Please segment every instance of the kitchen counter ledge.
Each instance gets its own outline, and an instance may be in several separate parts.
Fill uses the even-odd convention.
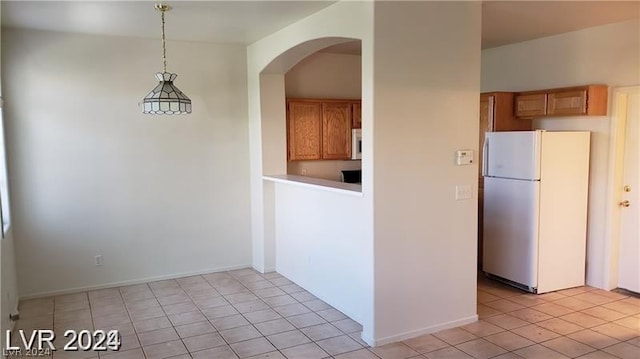
[[[358,184],[340,182],[323,179],[293,175],[271,175],[262,177],[265,180],[311,188],[350,195],[362,197],[362,186]]]

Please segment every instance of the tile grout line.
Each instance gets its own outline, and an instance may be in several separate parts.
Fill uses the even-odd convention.
[[[578,343],[582,346],[584,350],[589,349],[591,350],[580,355],[592,353],[601,353],[605,355],[618,356],[606,350],[623,344],[620,350],[628,350],[628,346],[637,347],[640,354],[640,340],[640,328],[635,329],[635,321],[640,321],[640,302],[629,300],[636,297],[622,295],[619,297],[612,294],[608,296],[601,293],[599,289],[585,286],[571,289],[554,293],[563,297],[553,296],[543,298],[539,298],[545,302],[536,303],[527,301],[525,292],[519,292],[515,291],[511,288],[496,284],[489,286],[479,278],[477,286],[477,293],[483,292],[492,295],[492,299],[484,302],[476,301],[478,306],[484,306],[488,303],[504,300],[505,305],[500,305],[501,309],[497,309],[490,306],[486,306],[487,309],[492,309],[485,315],[479,315],[479,321],[492,325],[501,330],[500,332],[489,334],[478,327],[475,334],[471,329],[463,326],[457,327],[465,332],[474,336],[474,339],[465,340],[454,345],[444,341],[445,346],[442,350],[448,348],[458,350],[473,356],[473,354],[458,347],[472,341],[479,340],[488,343],[507,352],[496,355],[499,356],[509,353],[516,354],[517,351],[538,345],[540,347],[555,353],[564,357],[564,354],[558,350],[565,350],[566,347],[560,346],[554,344],[555,350],[553,347],[545,345],[552,341],[559,339],[565,339],[565,343],[573,342]],[[208,285],[206,286],[218,294],[223,301],[237,312],[237,315],[250,325],[252,329],[261,334],[263,333],[257,329],[257,325],[265,321],[258,322],[254,323],[249,320],[247,315],[256,310],[241,312],[237,306],[243,303],[255,300],[265,305],[267,308],[257,310],[264,310],[268,309],[276,312],[280,316],[275,320],[282,319],[294,328],[283,332],[271,334],[274,335],[294,331],[303,335],[308,341],[307,343],[297,344],[291,347],[307,344],[313,344],[322,349],[316,342],[334,337],[325,338],[315,341],[308,334],[303,331],[304,328],[327,324],[334,326],[332,322],[318,313],[324,310],[335,309],[329,305],[329,309],[321,309],[315,310],[312,308],[324,308],[319,306],[310,307],[310,302],[314,299],[303,301],[293,296],[298,291],[292,292],[282,289],[284,287],[291,284],[296,284],[280,274],[277,278],[269,278],[255,271],[250,271],[245,275],[241,274],[240,270],[233,271],[219,272],[234,281],[233,285],[239,284],[236,290],[242,290],[239,292],[231,292],[225,295],[218,292],[215,285],[202,275],[186,277],[182,278],[197,278]],[[260,289],[274,288],[279,290],[293,299],[295,304],[301,305],[309,311],[308,313],[318,316],[322,319],[322,323],[316,324],[306,327],[299,327],[293,324],[289,317],[306,314],[302,313],[286,317],[274,309],[282,306],[273,306],[265,302],[269,297],[263,297],[250,288],[252,282],[250,278],[242,279],[253,274],[259,277],[255,282],[262,281],[268,282],[271,287],[264,288],[256,287],[256,291],[260,292]],[[194,295],[199,291],[196,289],[191,289],[189,281],[181,281],[182,277],[176,279],[166,280],[167,284],[171,283],[171,286],[164,287],[152,288],[151,283],[160,283],[166,281],[161,281],[144,283],[144,288],[150,292],[154,300],[158,302],[160,310],[168,321],[173,331],[177,333],[177,326],[169,319],[169,315],[165,306],[160,301],[162,290],[175,287],[189,299],[187,302],[192,304],[195,310],[187,311],[197,313],[203,316],[205,322],[211,326],[234,355],[240,355],[222,335],[211,319],[203,313],[204,309],[195,302]],[[87,301],[87,309],[91,317],[91,324],[96,330],[96,317],[94,317],[94,309],[99,310],[101,303],[109,306],[101,301],[109,296],[104,296],[97,292],[93,302],[91,293],[99,291],[91,291],[87,292],[81,292],[83,299],[77,301],[70,297],[68,303],[66,298],[61,298],[64,296],[51,297],[51,304],[53,308],[51,320],[52,325],[55,329],[55,325],[60,321],[56,319],[56,309],[59,309],[58,313],[63,313],[77,310],[82,311],[82,309],[61,310],[64,308],[68,309],[80,304],[83,300]],[[519,336],[533,343],[511,351],[506,348],[485,338],[498,333],[508,333]],[[513,331],[527,326],[534,326],[554,334],[557,336],[543,341],[537,341],[540,339],[531,339],[527,336],[523,336]],[[127,317],[133,328],[133,335],[136,335],[137,342],[144,357],[148,359],[140,338],[136,329],[133,325],[133,316],[125,299],[125,294],[121,289],[125,287],[116,287],[118,295],[112,297],[119,299],[122,303],[124,308],[127,312]],[[594,341],[573,339],[570,335],[580,332],[585,332],[588,331],[608,339],[605,346],[594,347]],[[508,329],[492,322],[489,317],[508,316],[522,322],[522,325]],[[564,317],[572,314],[576,314],[592,318],[599,324],[593,325],[582,322],[577,322]],[[278,349],[270,339],[266,335],[262,335],[255,338],[248,339],[234,343],[234,345],[250,340],[261,338],[274,347],[273,353],[278,353],[284,357],[284,352],[287,348]],[[553,304],[570,311],[568,312],[560,311],[555,313],[540,310],[534,307],[545,304]],[[250,294],[255,298],[247,301],[241,301],[234,304],[226,297],[242,293]],[[380,356],[373,351],[375,349],[368,346],[364,346],[359,348],[330,356],[328,357],[336,357],[364,349],[374,357],[379,358]],[[584,307],[577,302],[578,306],[572,308],[555,302],[565,299],[570,299],[574,301],[579,301],[590,306]],[[204,335],[200,333],[183,338],[179,334],[178,337],[186,350],[184,357],[193,357],[196,352],[191,353],[187,347],[185,341],[187,338]],[[344,336],[353,340],[360,345],[363,345],[351,335],[355,333],[344,332],[340,329],[336,328],[340,335],[336,336]],[[419,354],[415,357],[425,358],[430,353],[441,349],[436,349],[423,353],[416,350]],[[547,326],[540,324],[552,320],[559,320],[563,322],[551,323]],[[572,324],[575,328],[567,327],[562,327],[564,322]],[[399,343],[413,350],[413,347],[407,345],[403,340],[397,343]],[[434,332],[428,335],[443,341]],[[275,283],[283,283],[280,278],[286,279],[288,283],[280,285]],[[96,353],[102,358],[103,355],[110,355],[113,353]],[[585,299],[602,302],[600,305],[593,302]],[[603,327],[602,331],[595,329],[607,325],[610,327]],[[542,315],[549,318],[543,319],[537,315]],[[299,292],[306,291],[301,286]],[[619,303],[615,305],[607,307],[608,304]],[[66,319],[59,324],[67,323]],[[610,300],[604,301],[603,296]],[[517,308],[512,307],[511,304],[516,305]],[[107,313],[111,315],[111,308]],[[611,340],[613,344],[609,344],[608,340]],[[181,302],[166,305],[180,304]],[[40,315],[35,315],[34,318],[40,317]],[[168,340],[157,344],[172,341]],[[186,325],[193,324],[189,321]],[[309,293],[315,299],[319,299]],[[480,355],[487,357],[485,353]],[[496,357],[493,354],[488,357]],[[173,313],[177,315],[184,313]],[[218,285],[218,287],[223,287],[223,285]],[[567,304],[572,303],[567,300]],[[116,314],[116,309],[112,311]],[[346,315],[344,319],[349,319]],[[47,314],[42,315],[46,318]],[[615,337],[609,335],[611,334],[615,335]],[[60,300],[64,299],[64,303]],[[148,331],[158,330],[152,329]]]
[[[137,332],[134,325],[133,324],[133,319],[130,312],[128,307],[127,306],[123,295],[120,289],[121,288],[117,288],[118,292],[123,304],[126,313],[130,320],[134,331],[135,337],[137,341],[140,346],[140,350],[145,358],[146,359],[147,359],[147,356]],[[148,285],[145,282],[145,286],[151,290]],[[154,292],[154,296],[155,298],[155,294]]]
[[[264,302],[264,298],[256,294],[250,289],[242,282],[238,280],[238,282],[242,285],[254,295],[262,302],[269,307],[269,309],[276,312],[283,319],[288,323],[292,325],[295,329],[291,331],[297,330],[314,344],[317,346],[317,344],[303,332],[292,323],[284,316],[279,313],[280,312],[275,311],[275,308],[268,304]],[[262,335],[262,337],[272,345],[276,350],[279,353],[286,358],[285,354],[281,350],[289,348],[284,348],[280,349],[269,339],[267,335]],[[277,284],[273,283],[270,279],[264,278],[261,274],[257,274],[262,278],[272,284],[274,288],[276,288],[282,291]],[[260,334],[264,334],[254,326],[257,323],[253,323],[244,316],[244,313],[239,312]],[[283,291],[284,293],[292,298],[297,301],[295,302],[304,306],[304,304],[291,296],[290,293]],[[270,335],[276,335],[290,331],[285,331],[286,332],[275,333]],[[311,309],[305,306],[307,309],[311,310]],[[281,278],[285,278],[283,275]],[[298,346],[295,345],[291,347]],[[307,343],[303,343],[302,345]]]

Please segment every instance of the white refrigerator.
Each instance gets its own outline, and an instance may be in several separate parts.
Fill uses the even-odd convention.
[[[551,132],[539,131],[491,132],[486,133],[483,163],[484,195],[483,272],[533,293],[542,293],[584,285],[585,279],[586,235],[590,138],[590,132]]]

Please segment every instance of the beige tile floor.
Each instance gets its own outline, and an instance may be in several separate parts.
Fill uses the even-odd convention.
[[[187,358],[226,359],[246,358],[295,359],[333,358],[346,359],[393,359],[416,358],[427,359],[500,358],[582,358],[586,359],[611,358],[640,359],[640,299],[589,287],[582,287],[540,295],[532,295],[481,277],[478,282],[478,322],[401,342],[370,348],[360,340],[361,326],[278,273],[260,274],[250,269],[239,270],[26,301],[20,304],[21,319],[16,323],[16,330],[53,329],[59,337],[66,329],[87,329],[120,330],[123,345],[119,352],[53,352],[53,358],[155,359],[162,358],[183,359]],[[58,337],[55,347],[60,347],[67,339]]]

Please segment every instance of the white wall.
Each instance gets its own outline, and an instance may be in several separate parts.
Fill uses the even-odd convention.
[[[294,66],[285,74],[285,90],[287,98],[324,98],[347,99],[361,99],[362,68],[360,55],[341,54],[317,52],[307,57]]]
[[[318,52],[306,57],[285,74],[285,92],[287,98],[314,98],[337,99],[361,99],[361,56],[357,55],[339,54]],[[337,161],[322,160],[318,161],[287,161],[287,174],[301,175],[304,168],[307,176],[337,181],[341,180],[341,170],[348,170],[361,169],[361,161],[357,160],[349,161]]]
[[[276,209],[277,271],[323,299],[359,323],[367,322],[367,307],[363,304],[370,300],[371,266],[366,248],[370,247],[370,239],[361,234],[367,233],[365,203],[359,194],[345,194],[287,184],[275,183]]]
[[[568,86],[603,83],[613,87],[640,84],[640,23],[636,21],[628,21],[573,32],[482,51],[482,91],[523,91]],[[609,264],[606,260],[607,239],[605,235],[606,204],[608,187],[609,151],[611,137],[609,116],[591,117],[549,118],[534,121],[535,128],[551,130],[592,130],[587,247],[587,285],[603,288],[608,287],[606,276]]]
[[[481,4],[477,2],[375,2],[374,138],[374,169],[375,297],[376,339],[379,344],[476,321],[477,166],[454,166],[454,153],[459,149],[478,148],[478,118],[479,112]],[[474,194],[472,200],[455,201],[455,185],[472,185]]]
[[[282,159],[286,154],[286,124],[284,120],[286,113],[284,93],[285,89],[284,74],[261,74],[260,79],[260,91],[261,95],[260,102],[263,123],[261,137],[271,139],[262,143],[262,168],[265,174],[281,174],[286,172],[286,162]],[[261,258],[260,266],[254,261],[253,265],[259,270],[265,272],[276,270],[276,249],[274,187],[273,183],[264,182],[264,200],[263,241],[254,241],[252,247],[253,255]],[[253,196],[252,201],[261,200]],[[269,160],[280,157],[279,161]]]
[[[160,41],[117,37],[90,36],[6,29],[3,33],[3,67],[8,128],[14,222],[20,295],[28,296],[170,276],[246,266],[250,264],[248,136],[246,90],[246,55],[244,46],[218,45],[168,41],[168,69],[179,74],[175,84],[193,100],[193,114],[185,116],[154,116],[142,114],[138,103],[157,83],[153,75],[161,68]],[[96,267],[92,262],[97,254],[104,255],[104,266]]]

